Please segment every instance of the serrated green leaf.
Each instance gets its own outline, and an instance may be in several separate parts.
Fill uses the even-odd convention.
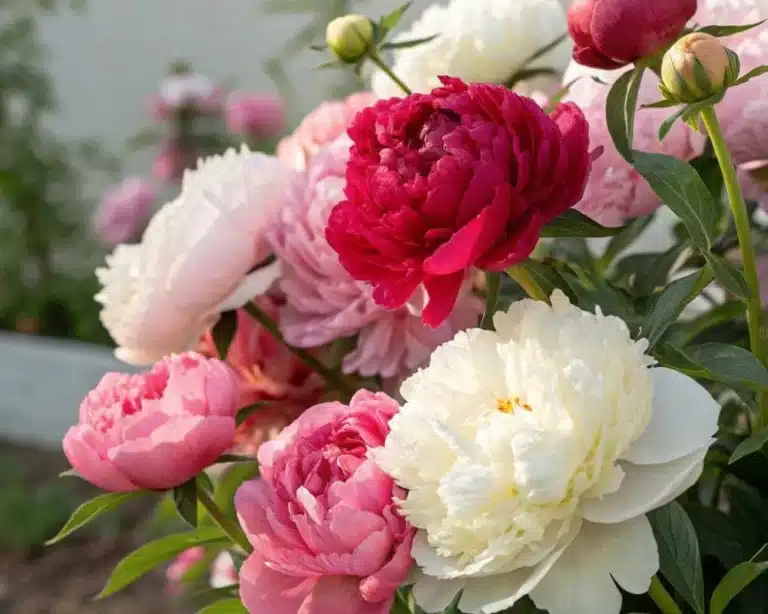
[[[644,70],[643,66],[638,66],[633,70],[623,73],[612,85],[606,100],[606,124],[614,144],[619,153],[627,160],[632,160],[632,148],[635,110],[637,106],[638,94]]]
[[[80,505],[73,513],[57,535],[46,542],[48,546],[55,544],[84,526],[101,515],[117,508],[124,503],[139,496],[146,494],[147,491],[136,491],[125,493],[108,493],[100,495]]]
[[[694,244],[703,250],[709,251],[714,241],[716,224],[718,220],[720,208],[700,176],[690,164],[672,156],[634,151],[631,164],[648,182],[655,193],[684,223]]]
[[[751,292],[742,271],[733,264],[716,255],[705,251],[704,256],[714,273],[716,278],[724,288],[742,300],[746,301],[750,300]]]
[[[247,614],[248,612],[244,605],[242,603],[239,598],[231,598],[218,601],[198,611],[198,614]]]
[[[751,387],[768,388],[768,371],[751,352],[737,346],[713,342],[686,348],[685,353],[692,360],[720,378],[721,381],[742,383]]]
[[[765,427],[742,442],[734,451],[729,460],[729,464],[735,463],[747,456],[761,451],[768,443],[768,427]]]
[[[647,228],[653,221],[654,215],[648,215],[634,220],[626,226],[622,227],[618,233],[611,239],[599,261],[601,267],[607,267],[615,258],[632,244]]]
[[[229,543],[229,539],[219,527],[200,527],[194,531],[174,534],[149,542],[128,555],[118,563],[102,591],[97,598],[102,599],[121,590],[134,582],[153,569],[185,551],[196,546],[218,543],[224,545]]]
[[[439,33],[434,35],[415,39],[393,42],[388,42],[381,45],[380,49],[385,50],[399,49],[412,48],[432,41],[439,37]]]
[[[674,502],[652,511],[648,515],[658,546],[660,562],[660,570],[663,575],[682,596],[697,614],[704,614],[705,610],[704,583],[698,542],[694,528],[684,509],[678,503]]]
[[[768,569],[768,562],[743,562],[727,572],[715,589],[712,595],[710,606],[710,614],[723,614],[729,603],[750,584]]]
[[[643,327],[643,335],[649,341],[649,349],[653,348],[662,337],[671,324],[675,322],[685,307],[694,297],[696,287],[702,273],[698,272],[679,279],[671,283],[658,295],[645,319]]]
[[[218,321],[215,325],[212,331],[213,340],[220,360],[225,360],[228,354],[229,348],[236,333],[237,329],[237,315],[235,311],[224,311],[221,315]]]
[[[731,87],[739,86],[747,82],[756,77],[768,72],[768,66],[764,65],[753,69],[735,81]]]
[[[176,510],[180,517],[189,525],[194,528],[198,525],[197,480],[194,478],[173,489],[173,499]]]
[[[707,26],[698,29],[697,32],[702,32],[717,37],[726,37],[750,30],[763,24],[765,20],[745,25],[731,26],[721,26],[717,25]]]
[[[622,232],[626,227],[606,227],[601,225],[585,215],[574,209],[570,209],[553,220],[548,224],[544,226],[540,236],[546,238],[588,238],[611,237],[615,236]]]
[[[381,18],[378,25],[386,32],[393,30],[398,24],[407,10],[408,10],[412,3],[413,2],[409,1],[394,10]]]

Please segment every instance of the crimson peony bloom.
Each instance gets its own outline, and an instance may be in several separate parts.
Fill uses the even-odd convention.
[[[466,84],[455,78],[440,77],[444,86],[426,94],[382,100],[358,114],[348,132],[354,143],[346,172],[345,199],[331,212],[325,236],[352,277],[373,284],[375,302],[392,309],[405,304],[422,283],[428,297],[422,320],[434,328],[448,317],[471,266],[497,272],[528,257],[538,241],[542,227],[581,199],[591,163],[588,125],[580,109],[572,103],[560,104],[550,117],[532,100],[493,84]]]
[[[618,68],[655,53],[675,41],[687,23],[697,10],[697,0],[575,0],[568,9],[568,28],[575,45],[573,57],[578,63],[595,68],[610,69]]]

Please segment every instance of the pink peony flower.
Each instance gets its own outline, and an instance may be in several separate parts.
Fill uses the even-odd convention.
[[[234,585],[238,583],[238,572],[230,553],[226,551],[222,551],[215,558],[211,567],[210,582],[211,587],[215,589]]]
[[[232,370],[221,361],[205,358],[194,352],[169,357],[158,363],[148,372],[135,375],[107,373],[80,405],[79,423],[68,430],[63,441],[64,453],[74,468],[84,479],[107,491],[124,492],[140,489],[166,490],[186,482],[215,461],[219,455],[231,447],[235,432],[235,415],[237,410],[238,382]]]
[[[591,145],[604,147],[603,155],[593,163],[584,193],[576,208],[602,224],[609,226],[618,226],[630,219],[650,214],[660,206],[661,202],[644,179],[621,156],[614,146],[605,122],[606,97],[611,85],[604,84],[617,78],[622,72],[603,72],[587,71],[572,65],[566,73],[565,83],[578,79],[572,85],[566,99],[576,103],[583,111],[589,124]],[[633,145],[637,150],[667,154],[686,160],[700,155],[703,151],[706,140],[704,136],[690,129],[683,122],[677,122],[661,143],[658,138],[659,125],[671,114],[670,109],[638,109],[636,113]],[[659,101],[658,77],[647,71],[640,86],[639,105]],[[600,83],[592,79],[592,74],[604,81]]]
[[[319,401],[325,390],[324,380],[311,370],[270,333],[255,321],[243,308],[237,311],[237,329],[225,360],[238,375],[240,390],[238,405],[241,409],[257,403],[265,402],[269,403],[243,422],[237,429],[234,441],[234,451],[240,454],[254,455],[263,442],[273,438],[305,410]],[[278,303],[268,296],[262,296],[255,301],[274,320],[279,322]],[[211,331],[207,331],[197,349],[207,356],[218,357]]]
[[[168,75],[161,84],[158,93],[150,98],[149,102],[151,115],[154,120],[162,122],[171,120],[182,110],[189,109],[197,113],[206,115],[215,114],[221,111],[223,99],[221,92],[207,76],[188,72]]]
[[[542,227],[581,199],[591,163],[587,121],[574,103],[560,104],[550,117],[534,101],[496,85],[466,84],[457,79],[441,77],[445,86],[430,93],[383,100],[358,114],[348,132],[354,142],[346,174],[346,199],[335,207],[328,221],[327,239],[352,277],[373,284],[375,301],[388,308],[401,307],[423,283],[429,299],[422,315],[424,323],[436,327],[449,316],[471,267],[498,272],[528,257],[537,243]]]
[[[197,157],[192,152],[185,152],[178,141],[174,139],[169,139],[162,144],[159,151],[152,164],[152,172],[155,178],[162,181],[171,182],[177,182],[181,180],[186,169],[193,167]]]
[[[261,138],[265,139],[277,137],[281,132],[285,123],[285,104],[280,98],[272,96],[254,95],[238,92],[230,95],[227,101],[225,109],[225,119],[230,132],[252,138]]]
[[[166,571],[166,579],[168,582],[168,590],[170,594],[178,596],[183,592],[181,584],[184,580],[186,575],[202,561],[205,554],[205,548],[201,546],[188,549],[175,558]]]
[[[568,9],[568,27],[575,44],[573,58],[582,65],[603,69],[617,68],[658,52],[676,39],[696,10],[698,0],[575,0]]]
[[[382,393],[359,391],[347,406],[339,403],[325,403],[311,408],[281,434],[279,438],[262,446],[259,455],[262,479],[245,483],[238,490],[235,501],[241,523],[255,549],[240,570],[240,594],[245,605],[251,613],[292,614],[300,613],[388,614],[396,591],[407,578],[412,562],[410,551],[414,531],[398,513],[394,500],[405,495],[369,456],[369,451],[382,446],[389,431],[389,422],[399,409],[397,403]]]
[[[306,116],[295,131],[279,143],[277,149],[278,157],[299,170],[305,169],[313,155],[322,147],[329,144],[345,133],[350,124],[358,112],[364,108],[374,104],[377,99],[374,94],[367,92],[362,92],[351,95],[342,101],[332,101],[324,102]]]
[[[351,143],[345,135],[313,157],[307,171],[297,177],[289,188],[273,243],[282,266],[280,288],[287,298],[281,313],[281,330],[290,344],[306,348],[319,347],[340,338],[358,336],[356,347],[344,358],[343,369],[346,373],[358,372],[364,376],[380,375],[386,378],[399,376],[422,365],[435,348],[452,338],[458,330],[475,326],[482,307],[481,302],[468,289],[463,292],[456,308],[445,322],[433,329],[423,325],[417,312],[404,306],[391,311],[375,303],[370,285],[352,278],[340,263],[338,256],[328,243],[324,233],[332,207],[344,198],[344,173]]]
[[[94,230],[103,244],[111,246],[129,242],[137,238],[142,231],[150,215],[152,206],[156,198],[156,194],[151,184],[140,178],[128,178],[110,189],[105,195],[93,219]]]

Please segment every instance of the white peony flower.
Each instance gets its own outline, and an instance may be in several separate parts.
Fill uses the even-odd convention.
[[[120,246],[107,259],[107,266],[96,271],[103,288],[95,299],[102,304],[101,320],[117,344],[116,355],[123,361],[137,365],[150,364],[169,354],[191,348],[204,330],[215,322],[221,311],[239,307],[268,288],[277,276],[277,264],[253,270],[272,252],[264,236],[276,221],[285,187],[293,173],[272,156],[251,152],[244,146],[239,153],[234,150],[200,161],[196,170],[185,173],[180,197],[163,207],[152,219],[140,244]]]
[[[414,589],[417,603],[428,612],[442,611],[462,589],[459,607],[463,612],[489,614],[508,608],[525,595],[551,614],[619,614],[622,599],[614,581],[631,593],[645,593],[659,565],[657,548],[646,512],[668,503],[694,484],[701,472],[705,453],[717,428],[719,406],[707,391],[687,375],[653,365],[645,340],[633,341],[623,320],[579,310],[559,291],[552,295],[552,305],[524,299],[494,317],[497,333],[472,328],[434,351],[429,366],[405,381],[401,391],[406,403],[390,423],[391,432],[376,460],[408,493],[401,510],[418,530],[412,553],[421,570]]]
[[[559,0],[452,0],[446,7],[436,4],[429,6],[409,30],[395,37],[393,41],[405,41],[439,35],[429,43],[394,51],[393,71],[415,92],[427,92],[439,85],[438,77],[442,75],[457,77],[470,82],[503,83],[525,66],[525,62],[539,50],[568,32],[565,12]],[[528,67],[551,68],[561,73],[567,66],[572,48],[569,38]],[[372,78],[372,90],[381,98],[402,96],[402,92],[382,71],[376,70]]]
[[[206,100],[215,94],[216,90],[214,84],[207,76],[193,73],[171,74],[165,78],[160,87],[159,97],[169,108],[179,108],[185,105],[197,103]]]

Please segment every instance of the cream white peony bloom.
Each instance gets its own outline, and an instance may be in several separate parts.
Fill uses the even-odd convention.
[[[438,35],[434,40],[418,46],[395,51],[392,69],[414,92],[427,92],[439,85],[438,76],[448,75],[472,82],[503,83],[522,68],[527,60],[543,47],[567,32],[566,14],[559,0],[453,0],[446,6],[436,4],[430,5],[408,30],[395,37],[393,41],[406,41]],[[529,67],[550,68],[562,73],[568,63],[572,48],[569,38],[534,63]],[[380,97],[402,96],[402,92],[382,71],[376,70],[372,78],[372,90]]]
[[[459,607],[463,612],[489,614],[508,608],[525,595],[551,614],[619,614],[622,599],[614,581],[630,593],[645,593],[659,565],[657,548],[646,513],[671,501],[692,485],[701,473],[705,453],[717,428],[719,405],[695,380],[670,369],[653,366],[645,340],[633,341],[623,320],[586,312],[570,304],[561,292],[554,293],[551,306],[526,299],[494,317],[497,333],[472,328],[434,351],[429,366],[409,378],[400,389],[406,403],[390,423],[391,432],[376,461],[409,493],[401,509],[418,530],[412,553],[421,570],[414,589],[417,603],[428,612],[442,611],[462,589]]]
[[[96,271],[103,288],[95,299],[102,304],[101,320],[117,344],[116,355],[123,361],[138,365],[150,364],[169,354],[191,348],[204,330],[215,322],[221,311],[239,307],[268,288],[277,276],[277,265],[255,269],[272,251],[264,237],[276,221],[284,190],[293,173],[272,156],[251,152],[245,146],[239,153],[234,150],[200,161],[196,170],[185,173],[180,197],[163,207],[152,219],[140,244],[120,246],[107,258],[107,266]]]

